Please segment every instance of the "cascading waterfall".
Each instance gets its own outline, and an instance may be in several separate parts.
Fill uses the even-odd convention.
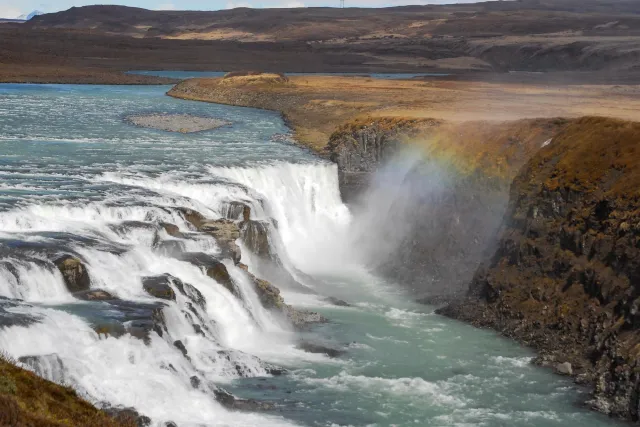
[[[253,219],[274,220],[278,224],[272,249],[284,263],[283,268],[299,268],[307,272],[321,269],[319,251],[338,249],[326,246],[345,234],[350,215],[339,199],[335,167],[325,164],[279,164],[208,169],[210,175],[191,182],[169,173],[158,176],[109,171],[93,178],[94,183],[113,183],[133,189],[146,197],[111,196],[103,201],[81,204],[72,201],[48,205],[29,205],[0,213],[4,242],[23,242],[12,250],[12,257],[4,258],[0,272],[2,297],[22,300],[21,306],[5,308],[9,312],[23,312],[35,320],[32,324],[0,329],[0,346],[44,377],[73,386],[93,402],[118,407],[134,407],[157,423],[173,420],[180,425],[216,424],[254,425],[258,415],[229,413],[213,400],[216,387],[238,376],[269,376],[272,364],[287,363],[296,358],[315,357],[294,349],[292,331],[282,320],[262,306],[245,273],[230,261],[225,263],[235,284],[240,288],[241,299],[236,297],[197,267],[158,250],[158,240],[177,242],[182,251],[219,255],[220,249],[212,237],[195,233],[177,208],[190,208],[213,218],[224,216],[225,202],[240,201],[251,207]],[[101,334],[101,327],[110,317],[104,312],[120,309],[105,302],[77,301],[65,287],[64,279],[51,260],[60,253],[71,253],[82,259],[91,279],[91,288],[103,290],[124,301],[143,306],[158,302],[143,290],[142,278],[167,274],[192,287],[201,295],[205,306],[194,309],[194,300],[173,285],[176,301],[163,301],[162,312],[166,329],[162,336],[152,329],[144,340],[127,333],[119,337]],[[163,223],[176,224],[185,238],[171,237],[157,225]],[[286,424],[283,420],[261,415],[259,425]],[[242,259],[252,268],[249,251]]]

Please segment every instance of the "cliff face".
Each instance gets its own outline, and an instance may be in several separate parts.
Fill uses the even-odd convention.
[[[577,382],[594,384],[594,395],[590,403],[596,410],[634,420],[639,420],[640,378],[640,181],[640,124],[601,118],[583,118],[572,123],[531,159],[513,182],[508,209],[501,227],[499,244],[492,258],[476,272],[466,300],[444,308],[441,313],[482,326],[491,327],[540,350],[539,364],[555,366],[559,372],[575,375]]]
[[[428,119],[378,118],[357,119],[342,126],[332,135],[328,148],[332,160],[338,164],[341,192],[344,200],[351,205],[356,218],[366,217],[367,228],[376,230],[362,238],[362,250],[370,252],[369,257],[377,271],[411,289],[417,297],[430,299],[451,296],[464,292],[480,262],[493,242],[507,204],[509,183],[517,171],[544,142],[549,140],[566,123],[561,120],[526,120],[496,124],[481,122],[454,124]],[[411,151],[410,158],[421,158],[407,166],[402,158],[398,158],[405,149]]]

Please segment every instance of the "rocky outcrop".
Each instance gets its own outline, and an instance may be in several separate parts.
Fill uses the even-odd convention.
[[[89,289],[91,281],[86,268],[83,263],[79,258],[69,255],[64,255],[54,260],[54,263],[60,271],[65,282],[67,288],[71,293],[85,291]]]
[[[159,275],[155,276],[151,276],[142,278],[142,282],[143,288],[147,293],[155,297],[160,299],[171,300],[175,301],[176,297],[170,283],[172,276],[168,275]]]
[[[267,281],[258,278],[249,272],[246,265],[241,264],[239,265],[245,272],[254,285],[254,289],[256,292],[260,301],[264,307],[282,313],[291,323],[295,328],[302,329],[317,323],[323,323],[327,321],[325,317],[315,312],[298,309],[286,304],[284,300],[280,294],[280,290]]]
[[[74,293],[73,296],[78,299],[88,301],[108,301],[118,299],[113,295],[106,291],[98,289],[92,289],[90,290],[82,291]]]
[[[640,386],[640,248],[640,155],[636,152],[640,141],[640,124],[601,118],[584,118],[573,122],[527,163],[512,185],[509,205],[500,233],[500,239],[495,253],[475,275],[466,299],[442,309],[441,313],[480,326],[491,327],[539,350],[538,364],[552,367],[559,373],[576,376],[576,381],[594,385],[593,399],[588,403],[595,409],[615,416],[639,420]]]
[[[263,221],[249,220],[242,223],[240,234],[244,245],[254,254],[264,259],[273,259],[277,256],[272,252],[269,239],[269,224]]]
[[[268,225],[262,222],[250,220],[250,208],[242,203],[230,204],[239,215],[241,206],[242,218],[239,222],[225,219],[217,220],[209,220],[198,212],[188,209],[180,210],[185,219],[189,222],[199,231],[212,235],[216,240],[223,250],[223,256],[230,256],[238,267],[244,270],[253,284],[256,292],[261,303],[265,308],[279,312],[290,321],[295,328],[305,328],[312,324],[327,322],[326,318],[315,312],[300,310],[286,304],[280,294],[280,290],[268,281],[256,277],[248,271],[248,267],[240,262],[240,250],[235,241],[242,236],[249,249],[261,258],[267,257],[270,261],[277,261],[277,255],[272,253],[269,242]],[[225,264],[210,255],[203,253],[187,253],[178,254],[179,259],[187,261],[204,269],[207,275],[226,288],[237,298],[241,298],[241,293],[231,277]]]
[[[236,264],[240,262],[241,253],[239,248],[235,242],[240,236],[240,231],[237,224],[233,221],[224,219],[216,220],[207,219],[199,212],[184,208],[180,210],[186,220],[194,226],[196,230],[210,235],[215,238],[222,251],[221,257],[226,258],[231,258]]]
[[[392,157],[403,143],[431,127],[437,126],[440,122],[428,119],[417,119],[383,118],[365,118],[352,121],[341,126],[332,134],[326,149],[329,154],[330,159],[338,165],[341,195],[345,202],[351,202],[367,187],[371,176],[380,166],[385,161]]]

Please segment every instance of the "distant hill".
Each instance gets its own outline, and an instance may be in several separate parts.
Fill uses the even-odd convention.
[[[619,35],[640,34],[640,1],[634,0],[605,1],[601,0],[518,0],[514,1],[496,1],[472,4],[409,6],[377,9],[371,8],[325,8],[257,9],[241,8],[217,11],[155,11],[131,7],[98,5],[72,8],[66,11],[36,17],[27,23],[34,28],[62,28],[137,37],[153,37],[179,39],[260,41],[314,41],[346,38],[373,39],[378,38],[477,37],[576,32],[597,35]]]
[[[17,19],[19,20],[28,21],[37,16],[43,15],[45,13],[38,10],[35,10],[28,14],[26,14],[20,15]]]

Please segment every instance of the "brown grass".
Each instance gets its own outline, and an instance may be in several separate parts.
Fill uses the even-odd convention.
[[[136,423],[132,420],[115,420],[78,396],[74,390],[68,387],[64,387],[43,379],[31,372],[19,367],[11,360],[4,356],[0,356],[0,426],[25,427],[135,427]]]
[[[573,122],[554,139],[553,143],[541,151],[532,161],[533,165],[551,164],[553,168],[550,177],[543,182],[546,189],[553,190],[562,187],[577,191],[599,192],[602,196],[606,195],[632,197],[640,196],[640,123],[597,117],[584,117]],[[623,174],[625,179],[619,179]]]
[[[168,93],[175,97],[235,105],[249,106],[280,111],[294,130],[298,141],[321,153],[333,132],[345,123],[380,118],[399,118],[403,120],[435,119],[456,122],[478,121],[499,122],[529,118],[578,117],[586,115],[598,115],[640,121],[640,88],[633,86],[591,85],[553,86],[539,84],[497,83],[442,80],[382,80],[363,77],[309,76],[291,76],[287,84],[221,84],[221,79],[196,79],[179,84]]]

